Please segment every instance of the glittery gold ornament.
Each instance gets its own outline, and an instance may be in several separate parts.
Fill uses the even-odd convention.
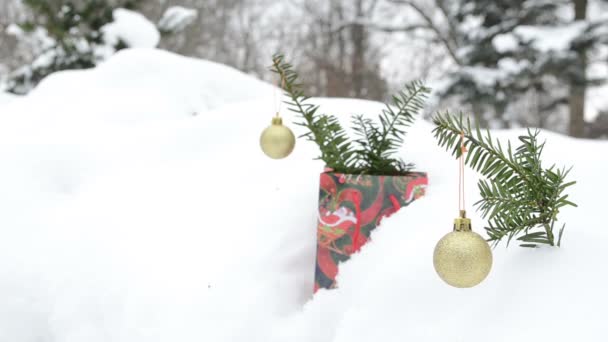
[[[260,140],[260,145],[264,153],[269,157],[275,159],[281,159],[286,157],[293,151],[295,144],[295,137],[290,129],[282,124],[282,120],[278,115],[272,119],[272,124],[263,131]]]
[[[487,241],[478,234],[471,230],[471,220],[465,217],[465,211],[461,209],[461,217],[454,220],[454,231],[444,236],[437,244],[435,248],[433,260],[435,269],[441,279],[452,286],[460,288],[467,288],[475,286],[482,282],[486,278],[490,271],[492,266],[492,254],[491,249]]]

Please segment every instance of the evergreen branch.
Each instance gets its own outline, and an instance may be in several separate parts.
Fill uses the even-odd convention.
[[[393,97],[393,106],[387,106],[379,116],[379,124],[362,116],[355,116],[352,123],[355,134],[358,138],[351,142],[343,128],[335,117],[317,113],[320,106],[305,103],[310,98],[304,95],[301,85],[297,83],[299,77],[291,65],[285,61],[282,55],[278,54],[273,56],[273,65],[271,70],[280,76],[283,89],[289,97],[288,105],[291,111],[297,113],[302,120],[296,124],[308,128],[308,132],[302,136],[316,143],[321,151],[321,155],[318,159],[325,161],[326,166],[339,173],[382,175],[397,175],[406,174],[414,165],[405,163],[400,159],[392,157],[404,141],[405,129],[413,123],[415,114],[423,108],[425,99],[430,90],[418,81],[406,86],[405,90]]]
[[[316,143],[319,147],[321,151],[321,156],[317,158],[324,160],[328,166],[338,172],[352,173],[355,172],[353,166],[352,157],[355,153],[351,149],[346,133],[336,118],[324,115],[316,116],[319,106],[304,103],[309,98],[304,96],[301,85],[297,83],[298,76],[291,65],[284,61],[283,55],[275,55],[273,58],[273,66],[271,70],[279,75],[283,85],[283,89],[289,96],[291,102],[287,102],[290,110],[300,115],[303,121],[296,124],[309,128],[309,132],[302,136]]]
[[[494,142],[488,129],[485,138],[482,134],[479,126],[476,126],[475,132],[472,131],[470,122],[467,118],[467,124],[463,124],[463,116],[461,112],[458,121],[454,120],[447,111],[444,115],[438,114],[433,120],[436,127],[433,131],[435,137],[439,139],[439,145],[447,149],[452,148],[452,154],[459,158],[461,153],[460,144],[460,134],[464,132],[464,142],[469,152],[466,159],[467,164],[485,176],[490,177],[496,175],[501,175],[500,179],[505,180],[518,175],[525,182],[530,183],[526,175],[515,162],[510,145],[506,156],[499,141]]]
[[[354,141],[359,147],[359,159],[364,162],[366,168],[373,170],[383,170],[384,174],[404,174],[413,168],[413,164],[406,164],[402,160],[390,157],[404,141],[405,129],[415,121],[414,115],[423,108],[425,99],[430,91],[421,81],[416,81],[406,86],[405,90],[393,96],[393,106],[386,106],[379,117],[381,128],[377,127],[372,120],[359,117],[353,123],[355,132],[359,133],[360,138]]]
[[[397,96],[393,96],[393,103],[397,110],[396,112],[389,106],[382,111],[381,120],[388,123],[388,127],[383,126],[383,131],[381,141],[387,141],[389,134],[398,142],[403,142],[402,135],[405,133],[397,129],[398,126],[409,127],[414,121],[414,114],[421,110],[427,97],[430,92],[429,88],[425,87],[421,81],[414,81],[413,83],[406,86],[406,91],[401,91]]]
[[[485,176],[488,180],[480,180],[478,184],[481,198],[475,205],[484,218],[488,219],[488,225],[485,229],[491,241],[496,245],[503,239],[507,239],[507,246],[514,237],[522,243],[521,247],[535,247],[541,244],[560,246],[565,225],[560,230],[556,242],[554,228],[560,208],[567,206],[577,206],[562,193],[576,182],[565,182],[570,170],[557,169],[553,166],[547,169],[543,168],[541,157],[545,143],[538,143],[539,131],[528,130],[526,135],[518,137],[521,144],[513,151],[510,141],[505,150],[499,141],[492,138],[488,129],[485,136],[477,125],[473,131],[469,119],[464,124],[462,113],[458,118],[454,118],[448,113],[438,115],[432,120],[436,126],[433,132],[439,146],[451,151],[455,157],[461,157],[461,134],[468,152],[465,163]]]

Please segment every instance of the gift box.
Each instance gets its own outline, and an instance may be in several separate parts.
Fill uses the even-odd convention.
[[[426,173],[412,172],[405,175],[394,176],[353,175],[330,172],[323,172],[320,177],[319,215],[317,230],[317,250],[314,292],[321,288],[336,288],[336,279],[339,263],[347,260],[365,244],[369,241],[371,232],[380,225],[382,219],[389,216],[424,195],[428,180]]]

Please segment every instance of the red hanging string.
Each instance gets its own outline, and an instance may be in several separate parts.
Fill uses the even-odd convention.
[[[276,117],[280,116],[279,112],[280,113],[282,102],[283,91],[285,87],[285,79],[279,75],[280,80],[277,83],[277,85],[280,89],[280,93],[277,97],[277,89],[275,88],[273,93],[273,97],[275,106],[276,113]],[[278,97],[278,102],[277,100]]]
[[[459,197],[458,201],[459,205],[459,211],[465,210],[465,198],[464,189],[465,185],[464,172],[465,161],[464,157],[467,150],[464,141],[464,132],[461,132],[460,137],[460,145],[461,151],[459,159],[459,191],[458,189]]]

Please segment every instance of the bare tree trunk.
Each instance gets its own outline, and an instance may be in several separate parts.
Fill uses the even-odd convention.
[[[340,73],[343,75],[345,70],[344,63],[347,54],[346,51],[346,43],[342,32],[337,32],[338,46],[338,63],[337,67]],[[345,18],[343,5],[341,3],[336,9],[337,19],[338,17],[338,22],[344,22]]]
[[[332,29],[331,24],[334,20],[335,9],[342,7],[341,3],[335,4],[331,1],[327,3],[328,7],[327,17],[325,21],[321,26],[323,29],[322,34],[327,36],[327,40],[325,40],[326,46],[324,50],[328,55],[321,58],[323,70],[325,71],[325,82],[324,86],[325,90],[325,96],[333,97],[340,96],[340,92],[342,87],[337,76],[332,62],[331,57],[335,43],[335,35],[331,33]]]
[[[569,97],[569,110],[570,114],[569,135],[576,137],[585,137],[585,131],[584,113],[585,105],[585,98],[586,86],[585,82],[586,78],[586,72],[587,62],[586,51],[581,50],[577,52],[578,54],[578,59],[576,67],[576,73],[575,78],[572,82]],[[573,0],[573,2],[575,13],[575,20],[586,20],[587,4],[587,0]]]
[[[364,72],[366,35],[365,28],[362,24],[354,24],[351,29],[351,38],[353,45],[353,51],[351,68],[353,96],[358,98],[362,97],[364,91],[363,87],[364,87],[363,80]],[[356,10],[357,18],[361,18],[363,15],[363,0],[356,0]]]

